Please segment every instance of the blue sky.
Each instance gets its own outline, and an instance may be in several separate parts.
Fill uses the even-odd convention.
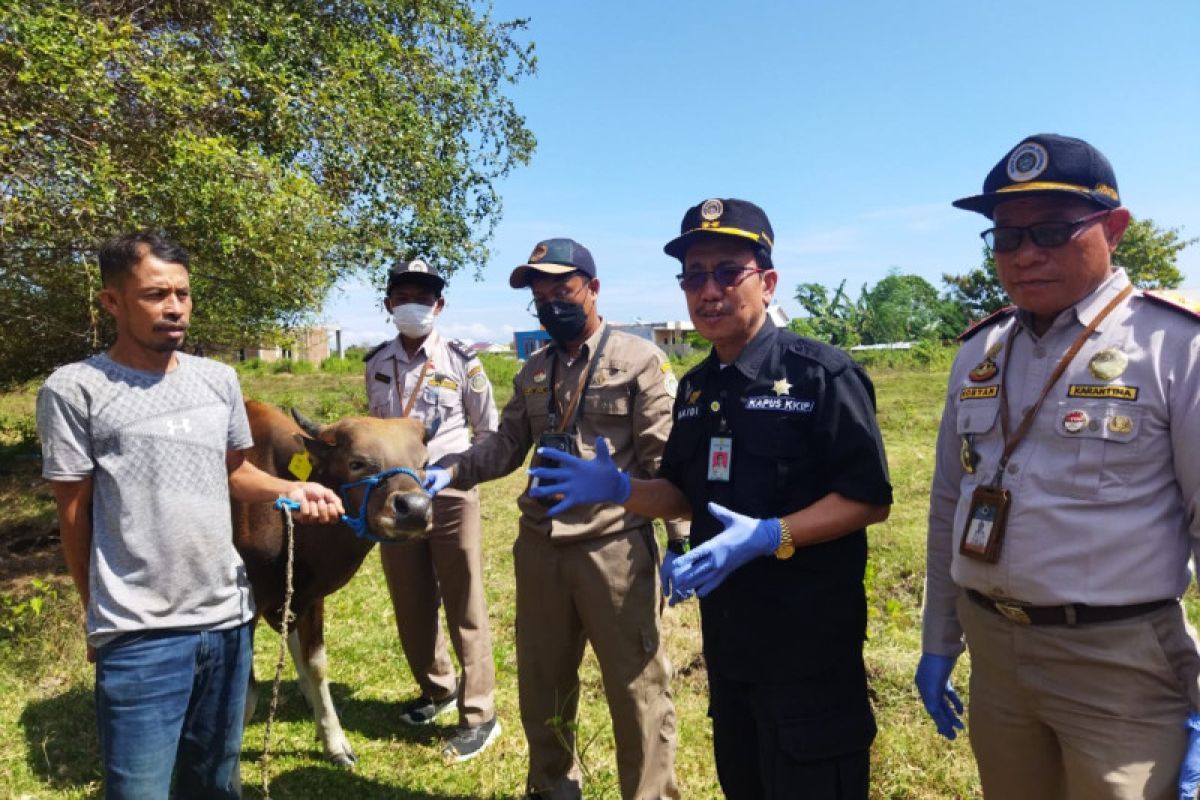
[[[978,191],[990,167],[1026,134],[1053,132],[1085,138],[1101,149],[1114,165],[1124,203],[1137,215],[1200,237],[1200,4],[1190,0],[1141,4],[1100,0],[1091,3],[849,0],[845,2],[607,2],[496,0],[496,18],[528,17],[539,60],[539,72],[511,92],[539,143],[531,163],[500,183],[505,212],[492,243],[493,259],[479,276],[453,275],[439,329],[450,335],[473,340],[509,341],[513,330],[537,326],[524,312],[529,292],[509,289],[506,278],[540,239],[568,235],[589,247],[599,267],[601,312],[615,322],[687,318],[682,295],[673,279],[679,264],[662,253],[687,207],[709,197],[742,197],[762,205],[774,224],[782,306],[795,315],[794,286],[811,280],[833,286],[845,278],[854,295],[894,269],[923,276],[941,290],[941,273],[962,273],[980,263],[983,217],[953,209],[949,201]],[[348,285],[335,293],[324,312],[329,323],[343,327],[345,343],[378,342],[395,334],[373,289]],[[1200,289],[1200,243],[1181,256],[1186,287]]]

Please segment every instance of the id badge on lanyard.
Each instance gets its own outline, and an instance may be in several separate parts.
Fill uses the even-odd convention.
[[[711,436],[709,445],[707,479],[711,481],[729,482],[731,478],[732,436]]]
[[[1011,499],[1010,491],[996,485],[980,485],[974,490],[960,541],[960,555],[987,563],[996,563],[1000,556]]]

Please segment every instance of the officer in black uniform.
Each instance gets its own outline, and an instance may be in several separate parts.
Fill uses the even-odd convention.
[[[765,313],[779,279],[771,261],[774,234],[764,212],[751,202],[712,198],[687,210],[679,236],[663,248],[684,265],[679,278],[696,331],[714,344],[712,353],[681,381],[659,479],[633,481],[610,465],[600,449],[592,462],[562,455],[557,467],[537,467],[546,494],[564,493],[561,505],[608,500],[653,517],[691,516],[694,548],[686,555],[672,554],[664,566],[664,590],[675,603],[694,592],[700,595],[717,768],[723,791],[730,798],[867,798],[870,748],[875,732],[862,657],[867,617],[863,581],[867,553],[865,526],[886,519],[892,498],[871,381],[842,351],[777,328]]]

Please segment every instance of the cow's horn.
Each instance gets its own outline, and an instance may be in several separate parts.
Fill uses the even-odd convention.
[[[433,439],[441,425],[442,419],[440,414],[435,414],[429,422],[428,421],[424,434],[423,441],[426,445]]]
[[[320,439],[321,427],[306,417],[297,408],[293,407],[289,410],[293,418],[296,422],[307,435],[315,439]]]

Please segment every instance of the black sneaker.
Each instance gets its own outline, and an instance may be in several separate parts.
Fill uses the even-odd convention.
[[[431,724],[440,715],[455,707],[457,699],[457,691],[440,700],[434,700],[426,696],[422,696],[408,702],[402,706],[399,718],[402,723],[413,726],[422,726]]]
[[[442,757],[448,763],[457,763],[469,760],[483,752],[501,734],[501,726],[497,717],[476,727],[460,727],[447,742],[442,751]]]

